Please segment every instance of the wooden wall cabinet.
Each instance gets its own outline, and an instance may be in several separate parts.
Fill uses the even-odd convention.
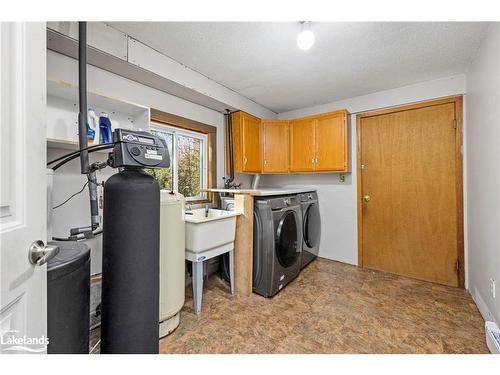
[[[293,120],[290,123],[290,172],[349,172],[349,146],[348,148],[349,136],[348,123],[349,121],[348,112],[343,110],[335,112]]]
[[[290,121],[290,172],[313,172],[315,168],[315,157],[316,153],[315,148],[316,123],[314,118],[307,118],[303,119],[299,119]]]
[[[347,172],[349,161],[348,145],[349,139],[348,126],[348,115],[346,111],[340,111],[316,117],[316,148],[315,171],[334,171]]]
[[[262,166],[261,151],[261,139],[260,135],[261,119],[241,111],[232,114],[233,142],[234,165],[235,173],[261,173]],[[230,163],[226,163],[228,169]]]
[[[263,158],[262,165],[262,173],[288,173],[290,164],[289,157],[289,121],[283,120],[263,120],[261,125],[262,145],[262,154]]]
[[[292,120],[263,120],[241,111],[232,114],[233,132],[233,142],[235,173],[292,173],[349,172],[350,163],[349,144],[350,140],[349,127],[349,115],[346,109]]]

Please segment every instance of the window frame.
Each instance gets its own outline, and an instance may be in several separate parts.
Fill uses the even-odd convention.
[[[208,179],[207,184],[208,188],[215,188],[217,185],[217,153],[218,131],[216,126],[210,125],[194,120],[170,113],[154,108],[150,108],[150,122],[153,122],[177,127],[177,128],[190,130],[205,134],[208,136]],[[212,192],[207,192],[207,198],[203,200],[190,202],[194,204],[211,203],[216,205],[220,204],[219,198],[220,200],[219,194]]]
[[[153,120],[150,123],[150,129],[155,131],[167,133],[172,135],[173,150],[171,150],[172,160],[171,159],[172,179],[173,177],[172,186],[172,190],[178,193],[178,172],[177,147],[177,137],[182,136],[194,138],[200,140],[200,165],[201,174],[200,179],[200,190],[207,189],[208,185],[208,144],[209,140],[207,134],[179,127],[174,125],[157,122]],[[197,202],[204,202],[208,201],[206,192],[201,191],[199,195],[191,197],[185,197],[186,202],[194,203]]]

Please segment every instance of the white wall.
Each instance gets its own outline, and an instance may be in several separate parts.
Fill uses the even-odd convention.
[[[221,113],[162,92],[92,66],[88,66],[88,90],[105,94],[109,96],[148,106],[217,127],[217,186],[223,186],[224,166],[224,132],[224,117]],[[85,191],[67,204],[54,212],[53,231],[54,236],[67,236],[71,227],[83,226],[89,223],[89,214],[88,193]],[[79,172],[79,165],[77,161],[64,166],[54,174],[53,203],[58,204],[70,195],[79,190],[86,180]],[[60,80],[76,84],[78,83],[77,61],[73,59],[51,51],[47,51],[47,78],[51,80]],[[100,238],[88,242],[92,250],[92,274],[100,272],[101,264],[101,243]],[[67,150],[48,149],[48,161],[68,152]],[[108,168],[98,174],[99,181],[105,179],[114,172]],[[105,157],[93,154],[92,159]]]
[[[357,264],[357,214],[356,163],[356,113],[370,110],[422,101],[442,97],[463,94],[465,93],[465,75],[459,75],[421,83],[330,103],[279,114],[279,118],[288,119],[346,108],[351,114],[351,130],[352,173],[346,174],[345,182],[340,182],[337,174],[278,175],[269,175],[261,177],[261,186],[313,186],[318,190],[320,202],[320,208],[322,220],[322,236],[320,252],[319,256],[352,264]]]
[[[467,100],[466,104],[467,122],[467,170],[466,179],[468,191],[467,195],[468,211],[469,288],[485,319],[500,321],[500,271],[500,134],[500,25],[494,23],[491,27],[467,73]],[[496,279],[497,293],[496,300],[491,297],[489,281],[490,277]]]

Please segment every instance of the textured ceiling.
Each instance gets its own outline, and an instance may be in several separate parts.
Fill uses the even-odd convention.
[[[431,23],[392,23],[388,22],[372,23],[312,23],[312,29],[316,36],[316,43],[310,51],[300,51],[296,45],[296,36],[300,29],[299,23],[229,22],[108,22],[113,26],[194,70],[278,113],[325,103],[465,72],[488,27],[487,23],[455,23],[451,22]]]

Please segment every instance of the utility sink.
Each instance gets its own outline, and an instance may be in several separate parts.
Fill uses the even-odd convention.
[[[232,250],[234,246],[236,223],[236,217],[241,214],[236,211],[228,211],[216,209],[209,209],[208,212],[204,208],[186,211],[185,217],[186,227],[186,235],[185,239],[186,253],[186,259],[191,261],[198,262],[211,258]]]
[[[186,211],[185,216],[186,228],[185,233],[186,259],[192,262],[192,279],[194,310],[197,315],[201,314],[203,283],[203,262],[209,259],[227,253],[229,254],[229,268],[231,293],[234,293],[234,245],[236,225],[236,217],[241,213],[234,211],[228,211],[216,209],[196,209]]]

